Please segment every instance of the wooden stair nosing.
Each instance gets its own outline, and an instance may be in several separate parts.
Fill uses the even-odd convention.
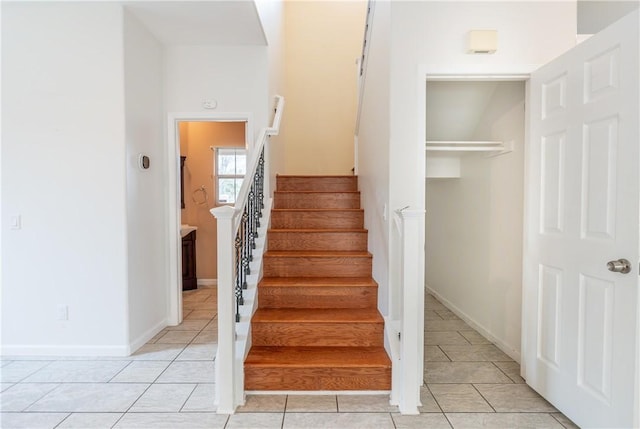
[[[369,287],[376,288],[379,286],[372,277],[355,277],[351,278],[337,277],[263,277],[257,287],[278,287],[282,288],[291,287],[307,287],[311,288],[316,287]]]
[[[383,324],[384,320],[377,309],[299,309],[295,308],[269,309],[259,308],[254,314],[252,319],[252,323],[277,323],[318,324],[323,323],[366,324]]]
[[[384,348],[380,346],[374,347],[287,347],[252,346],[244,364],[259,367],[278,367],[284,365],[303,368],[312,367],[322,368],[327,367],[382,367],[391,368],[391,362]]]

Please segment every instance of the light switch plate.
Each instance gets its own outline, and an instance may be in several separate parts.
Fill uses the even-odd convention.
[[[19,215],[12,215],[10,218],[10,228],[14,230],[18,230],[21,229],[21,216]]]

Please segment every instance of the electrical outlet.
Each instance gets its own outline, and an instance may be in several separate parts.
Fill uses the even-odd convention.
[[[61,321],[65,321],[68,320],[68,306],[64,305],[59,305],[57,308],[57,320]]]

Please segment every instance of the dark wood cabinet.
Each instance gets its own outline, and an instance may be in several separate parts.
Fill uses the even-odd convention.
[[[182,290],[192,290],[197,288],[196,263],[196,231],[193,231],[182,238],[182,284],[183,282]]]
[[[184,168],[186,157],[187,156],[180,156],[180,191],[181,205],[181,209],[185,209],[184,196]]]

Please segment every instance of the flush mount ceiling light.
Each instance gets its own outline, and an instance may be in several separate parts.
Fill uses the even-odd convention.
[[[496,52],[497,48],[497,30],[471,30],[468,34],[468,48],[467,53],[472,54],[492,54]]]

